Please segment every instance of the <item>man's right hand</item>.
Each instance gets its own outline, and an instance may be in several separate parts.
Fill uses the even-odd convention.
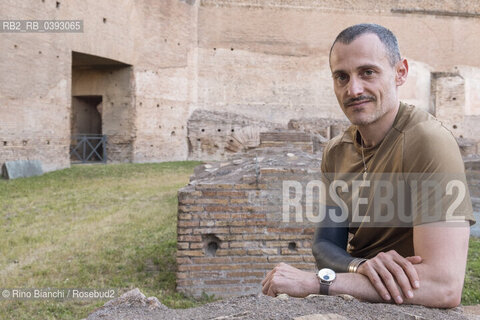
[[[413,298],[413,289],[418,289],[420,284],[418,274],[413,265],[421,263],[422,259],[420,256],[403,257],[394,250],[389,250],[391,251],[378,253],[374,258],[368,260],[360,265],[357,272],[368,277],[370,281],[380,296],[385,300],[390,301],[392,296],[397,305],[403,303],[403,299],[399,287],[403,293],[403,297]]]

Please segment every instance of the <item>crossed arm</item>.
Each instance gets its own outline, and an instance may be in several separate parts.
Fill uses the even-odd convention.
[[[337,273],[337,277],[330,288],[330,294],[349,294],[359,299],[374,302],[390,302],[416,304],[432,307],[446,308],[455,307],[460,303],[464,279],[468,249],[469,233],[469,222],[438,222],[414,227],[413,236],[415,257],[403,258],[394,251],[379,254],[361,265],[357,273]],[[297,297],[304,297],[310,294],[319,294],[319,283],[316,274],[297,269],[289,265],[282,263],[269,272],[262,282],[263,293],[273,296],[282,293]],[[415,281],[419,281],[417,288]]]

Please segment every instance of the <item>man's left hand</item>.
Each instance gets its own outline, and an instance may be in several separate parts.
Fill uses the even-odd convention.
[[[313,273],[304,271],[284,263],[281,263],[268,273],[262,283],[262,292],[266,295],[274,297],[279,294],[286,294],[290,296],[302,298],[307,296],[310,294],[315,294],[319,293],[320,284],[317,276]]]

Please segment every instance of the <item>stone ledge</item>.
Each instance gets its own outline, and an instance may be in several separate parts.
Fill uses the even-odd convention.
[[[473,320],[479,317],[473,313],[479,308],[461,307],[450,309],[439,309],[410,305],[394,305],[379,303],[374,304],[359,301],[349,295],[335,296],[326,296],[312,295],[304,299],[291,298],[285,295],[273,298],[261,294],[243,296],[210,303],[199,307],[187,309],[170,309],[161,304],[155,297],[146,298],[137,288],[107,303],[102,307],[97,309],[88,316],[87,320],[128,319],[146,320],[167,319],[171,320],[182,319],[263,319],[363,319],[434,319],[438,320],[457,319]]]

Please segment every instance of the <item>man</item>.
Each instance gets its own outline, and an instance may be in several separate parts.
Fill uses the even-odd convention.
[[[310,294],[349,294],[365,301],[417,304],[433,307],[447,308],[456,306],[460,303],[467,257],[470,224],[474,222],[468,190],[456,207],[455,216],[450,216],[448,210],[433,212],[433,219],[425,219],[429,210],[424,210],[412,217],[408,226],[393,224],[379,227],[363,221],[355,225],[350,214],[347,224],[333,224],[332,220],[321,222],[316,231],[312,250],[320,270],[318,274],[303,271],[282,263],[269,272],[262,282],[262,293],[272,296],[283,293],[297,297],[304,297]],[[330,183],[342,173],[349,173],[348,186],[357,180],[365,182],[365,178],[377,174],[389,173],[389,177],[405,179],[411,189],[415,179],[424,180],[432,179],[434,175],[448,185],[446,193],[450,192],[447,172],[461,176],[461,181],[465,181],[463,162],[454,138],[439,122],[425,112],[399,102],[398,87],[405,83],[409,68],[407,60],[400,57],[397,41],[391,31],[381,26],[372,24],[362,24],[347,28],[338,35],[330,50],[330,64],[336,97],[340,106],[352,125],[346,132],[330,141],[323,154],[322,169],[326,183]],[[332,202],[327,199],[327,206],[338,206],[338,201]],[[373,212],[373,206],[367,206],[366,213]],[[403,212],[396,211],[394,219]],[[456,220],[455,226],[451,225],[451,220]]]

